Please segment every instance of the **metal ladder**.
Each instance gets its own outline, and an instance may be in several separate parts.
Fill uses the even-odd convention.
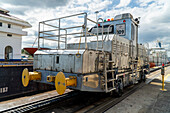
[[[102,81],[104,81],[103,85],[104,85],[105,92],[110,92],[116,89],[115,87],[115,83],[114,83],[116,79],[115,75],[114,77],[115,73],[115,69],[113,69],[113,63],[115,63],[112,58],[113,58],[113,52],[115,52],[116,51],[117,53],[117,40],[114,41],[116,41],[114,45],[113,43],[113,47],[114,51],[113,49],[110,56],[109,57],[111,58],[108,59],[106,58],[107,56],[105,52],[103,50],[102,53],[104,56],[103,61],[102,59],[103,63],[103,74],[104,80]],[[111,85],[112,86],[108,86],[108,85],[109,81],[110,82],[112,83],[110,84],[109,85]],[[107,69],[107,64],[109,64],[109,69]],[[110,75],[108,79],[108,75],[110,74],[111,74],[111,77]],[[117,54],[116,57],[117,59]]]
[[[101,84],[104,86],[105,92],[110,92],[116,89],[114,86],[114,81],[116,78],[114,76],[115,70],[113,69],[113,65],[114,61],[106,59],[106,53],[103,53],[104,57],[103,57],[102,61],[99,61],[103,63],[103,75],[104,79],[103,82],[105,83]],[[110,86],[108,86],[108,84],[110,81],[112,85]],[[109,65],[109,69],[107,69],[107,66],[108,62],[110,66]],[[108,74],[111,73],[111,76],[108,77]],[[112,55],[111,56],[112,58]]]
[[[137,74],[137,68],[138,62],[133,55],[134,55],[133,49],[134,47],[133,46],[133,42],[131,40],[130,42],[131,56],[132,56],[131,61],[132,65],[131,63],[132,67],[132,74],[131,72],[132,76],[131,74],[132,78],[133,84],[137,82],[136,80]],[[136,65],[136,68],[133,66]]]

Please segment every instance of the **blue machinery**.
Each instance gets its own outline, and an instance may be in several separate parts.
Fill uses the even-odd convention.
[[[53,44],[54,49],[50,48],[49,50],[37,50],[34,56],[34,72],[29,72],[25,68],[22,75],[22,82],[25,87],[28,86],[30,80],[48,84],[55,85],[57,91],[60,95],[64,93],[65,89],[68,88],[74,89],[82,91],[101,92],[114,92],[120,94],[125,86],[139,82],[145,79],[145,75],[149,68],[148,64],[148,60],[147,49],[142,45],[138,44],[138,28],[139,20],[137,19],[134,20],[132,15],[130,13],[122,14],[118,15],[113,19],[106,21],[101,18],[98,19],[97,22],[92,20],[88,18],[86,13],[82,13],[78,14],[49,20],[40,22],[39,24],[38,47],[47,45],[48,47]],[[73,18],[76,20],[69,20],[69,18]],[[66,22],[71,23],[66,26]],[[95,26],[90,29],[89,30],[90,26]]]

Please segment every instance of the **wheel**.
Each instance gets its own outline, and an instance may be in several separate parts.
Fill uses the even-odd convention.
[[[142,77],[143,82],[147,81],[146,80],[146,77],[145,72]]]
[[[142,71],[139,72],[140,80],[139,78],[138,83],[141,83],[143,79],[142,80],[143,75]]]
[[[146,80],[146,72],[147,74],[146,70],[144,70],[142,78],[142,81],[145,82]]]
[[[116,85],[116,90],[115,93],[116,91],[116,96],[119,97],[121,97],[123,93],[123,84],[122,79],[118,79],[117,81],[118,81]]]

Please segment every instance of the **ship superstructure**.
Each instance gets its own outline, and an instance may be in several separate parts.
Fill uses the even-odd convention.
[[[163,64],[167,64],[168,62],[167,50],[166,49],[162,47],[162,43],[159,41],[158,40],[156,47],[154,47],[150,48],[150,52],[149,59],[151,68],[152,67],[157,66],[161,66]]]

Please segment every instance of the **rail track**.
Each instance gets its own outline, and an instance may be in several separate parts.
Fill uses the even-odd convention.
[[[58,102],[64,100],[68,98],[70,98],[74,96],[78,95],[79,92],[73,91],[65,94],[52,97],[41,100],[34,102],[19,106],[12,108],[2,111],[0,111],[2,113],[17,113],[30,112],[42,107],[42,106],[46,106],[52,104],[50,103]]]
[[[137,90],[143,87],[145,84],[143,81],[142,83],[135,85],[127,87],[124,91],[124,93],[121,97],[117,98],[116,97],[112,97],[108,94],[100,93],[93,93],[74,91],[70,92],[63,95],[56,96],[42,100],[19,106],[2,111],[0,111],[0,112],[7,113],[15,113],[31,112],[33,113],[38,112],[45,113],[59,111],[60,113],[73,112],[77,112],[96,113],[101,113],[106,111],[113,106],[120,102],[133,93]],[[158,73],[154,75],[156,76],[152,76],[152,78],[157,77],[159,73]],[[147,83],[151,82],[151,80],[149,80],[145,83]],[[168,66],[167,68],[169,68]]]
[[[141,88],[145,85],[145,83],[142,83],[138,84],[132,87],[132,86],[127,88],[125,92],[124,90],[124,93],[121,97],[117,98],[112,97],[114,98],[108,98],[108,100],[104,102],[102,102],[102,103],[98,105],[93,105],[95,106],[91,108],[86,111],[84,111],[82,112],[89,113],[102,113],[106,111],[123,100],[127,97],[132,94],[137,90]]]

